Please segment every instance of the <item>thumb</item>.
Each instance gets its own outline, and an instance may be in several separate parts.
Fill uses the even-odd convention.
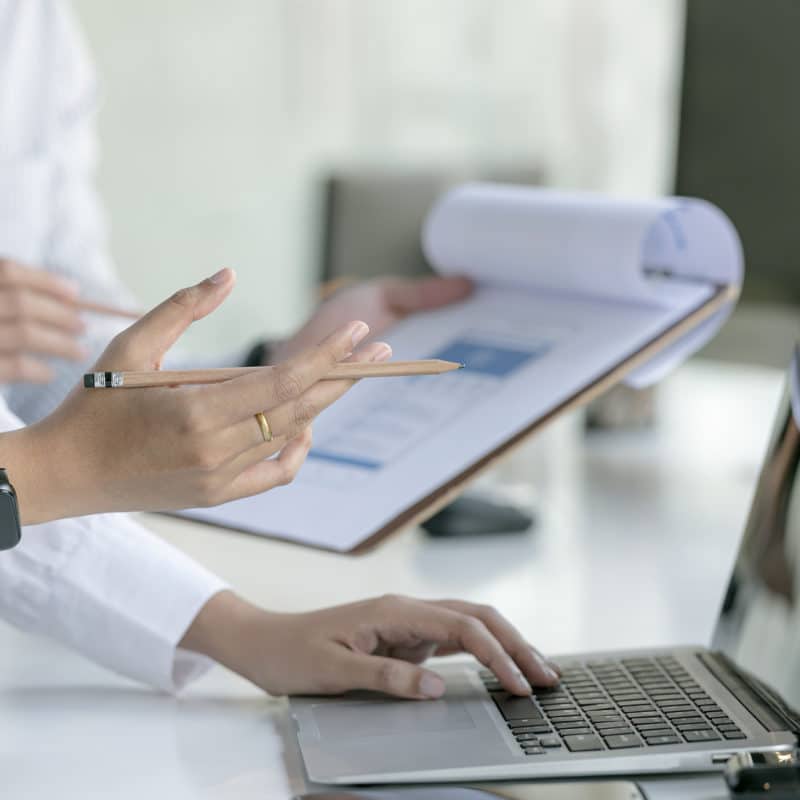
[[[444,695],[445,687],[443,679],[434,671],[398,659],[365,654],[347,650],[342,653],[335,667],[342,677],[342,682],[346,681],[350,689],[364,689],[409,699],[435,699]]]
[[[236,277],[233,270],[225,268],[195,285],[178,290],[169,298],[154,308],[113,340],[102,356],[98,366],[102,368],[101,361],[117,369],[143,369],[158,368],[165,354],[192,323],[210,314],[227,298],[234,286]]]

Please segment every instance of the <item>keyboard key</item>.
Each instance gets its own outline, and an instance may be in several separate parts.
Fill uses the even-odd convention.
[[[556,720],[575,719],[582,719],[581,714],[576,710],[561,710],[557,711],[547,711],[545,712],[548,718],[554,721]]]
[[[697,730],[687,731],[683,733],[683,736],[686,741],[692,743],[696,742],[717,741],[721,738],[716,732],[706,729],[708,730]]]
[[[681,711],[679,712],[670,712],[665,714],[670,720],[675,721],[687,720],[688,721],[696,721],[704,719],[697,711]]]
[[[564,698],[543,699],[539,699],[539,704],[542,709],[556,710],[564,708],[574,708],[574,702],[565,696]]]
[[[693,731],[711,730],[710,725],[706,722],[698,722],[686,723],[680,722],[675,724],[675,726],[680,732]]]
[[[736,731],[727,731],[723,732],[723,735],[726,740],[732,740],[743,739],[747,738],[745,734],[740,730]]]
[[[550,736],[548,737],[541,737],[539,743],[541,747],[546,748],[561,748],[561,741],[558,737],[554,736]]]
[[[494,694],[493,698],[501,714],[506,720],[519,719],[542,719],[542,715],[530,697],[523,697],[512,695],[510,693]]]
[[[637,730],[644,735],[659,735],[663,733],[673,733],[673,730],[668,725],[662,724],[649,724],[647,725],[643,725],[637,726]]]
[[[641,739],[634,734],[623,734],[619,735],[605,736],[605,742],[609,749],[620,749],[641,747],[643,743]]]
[[[623,726],[628,726],[627,722],[621,718],[611,721],[607,721],[595,723],[595,727],[598,731],[603,732],[611,728]]]
[[[730,731],[736,731],[740,730],[738,726],[735,723],[729,722],[725,724],[721,724],[717,726],[719,730],[723,732]]]
[[[521,742],[526,741],[538,741],[538,735],[531,733],[515,733],[514,735],[517,741]]]
[[[604,728],[599,732],[605,737],[614,735],[633,734],[634,732],[632,728],[627,726],[617,726],[615,727]]]
[[[638,714],[641,715],[652,715],[658,713],[657,709],[651,705],[637,703],[632,705],[626,704],[620,704],[620,708],[628,715]]]
[[[557,731],[563,737],[575,735],[590,735],[596,733],[593,729],[587,726],[582,727],[558,728]]]
[[[538,755],[542,754],[546,752],[543,748],[539,747],[531,747],[529,748],[525,748],[524,751],[525,755]]]
[[[529,725],[533,725],[540,728],[547,728],[551,727],[547,724],[547,720],[540,718],[534,719],[530,717],[525,717],[522,719],[510,719],[507,726],[513,730],[516,728],[523,728]]]
[[[577,752],[603,750],[603,744],[600,738],[596,735],[571,735],[564,737],[564,742],[568,749],[573,752]]]
[[[622,714],[614,711],[591,711],[585,715],[594,723],[603,722],[615,722],[622,719]]]
[[[658,723],[665,724],[665,720],[661,717],[656,715],[632,715],[630,718],[633,723],[637,726]]]
[[[679,736],[672,734],[664,734],[662,735],[648,736],[645,740],[648,746],[653,746],[675,744],[683,743]]]
[[[694,706],[688,703],[676,703],[673,701],[665,701],[657,700],[656,704],[662,712],[694,710]]]
[[[603,692],[596,691],[598,692],[586,692],[574,693],[573,696],[574,701],[580,703],[596,701],[600,702],[608,700],[606,696]]]
[[[525,726],[512,728],[512,732],[514,735],[521,734],[532,734],[551,733],[552,729],[546,725],[544,726]]]

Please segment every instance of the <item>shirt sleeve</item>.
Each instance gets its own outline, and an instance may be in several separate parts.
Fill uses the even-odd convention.
[[[126,514],[102,514],[24,527],[21,544],[0,554],[0,617],[26,631],[48,636],[118,673],[166,691],[175,692],[206,671],[213,662],[202,656],[177,647],[197,613],[213,595],[227,587],[224,582],[175,548],[153,535]],[[20,421],[0,401],[0,430],[20,428]]]

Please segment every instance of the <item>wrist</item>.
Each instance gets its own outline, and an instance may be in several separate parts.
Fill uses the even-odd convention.
[[[205,655],[268,691],[271,683],[269,679],[271,654],[277,650],[268,644],[272,639],[271,630],[280,615],[268,612],[253,605],[229,590],[224,590],[212,596],[198,613],[179,644],[183,648]]]
[[[16,492],[20,521],[21,525],[30,525],[48,521],[57,517],[52,497],[48,490],[49,479],[45,476],[49,455],[38,431],[33,427],[27,427],[2,434],[2,458],[10,480]]]

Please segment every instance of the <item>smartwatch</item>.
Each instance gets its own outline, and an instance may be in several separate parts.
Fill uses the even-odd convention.
[[[0,550],[11,549],[21,541],[21,531],[16,494],[4,468],[0,468]]]

